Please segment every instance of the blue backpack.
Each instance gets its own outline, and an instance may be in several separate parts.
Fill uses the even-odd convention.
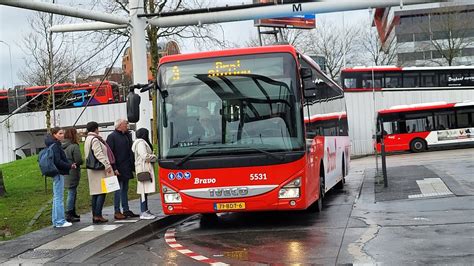
[[[53,177],[59,174],[59,172],[54,162],[54,155],[53,146],[56,144],[53,144],[48,147],[42,150],[39,154],[38,158],[38,162],[42,175],[50,177]]]

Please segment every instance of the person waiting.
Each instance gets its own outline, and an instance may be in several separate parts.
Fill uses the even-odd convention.
[[[208,109],[204,108],[200,110],[199,115],[199,124],[195,126],[195,130],[194,128],[193,131],[192,135],[198,137],[202,140],[217,140],[219,137],[218,122],[217,120],[213,120]]]
[[[118,220],[126,219],[128,217],[140,217],[129,209],[128,197],[129,180],[133,178],[134,160],[131,148],[133,143],[131,135],[128,129],[128,121],[124,119],[118,119],[115,124],[115,130],[108,136],[106,141],[113,153],[115,158],[115,164],[112,164],[120,185],[120,190],[116,191],[114,195],[114,207],[115,211],[114,218]],[[122,207],[123,213],[121,211],[120,207]]]

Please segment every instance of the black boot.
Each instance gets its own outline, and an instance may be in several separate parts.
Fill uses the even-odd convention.
[[[76,218],[72,215],[72,211],[67,211],[66,214],[66,220],[69,222],[73,223],[75,222],[79,222],[80,220],[81,219]]]
[[[80,219],[80,215],[77,214],[75,209],[74,208],[71,212],[72,216],[75,218]]]

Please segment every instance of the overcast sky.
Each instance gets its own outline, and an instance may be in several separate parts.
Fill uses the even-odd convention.
[[[31,31],[26,17],[34,15],[34,11],[4,6],[0,5],[0,40],[6,43],[0,42],[0,89],[4,87],[11,87],[12,81],[16,85],[22,83],[18,75],[18,71],[25,65],[24,61],[25,55],[20,47],[22,38]],[[243,21],[239,22],[223,23],[224,31],[224,36],[227,41],[244,45],[252,36],[256,36],[257,29],[253,26],[253,21]],[[344,12],[346,26],[353,20],[359,20],[363,17],[369,17],[368,9],[359,11]],[[342,26],[342,13],[318,14],[317,18],[329,20],[334,23]],[[243,3],[249,3],[249,0],[224,0],[218,2],[220,6],[227,4],[233,5]],[[181,47],[183,53],[195,51],[192,45],[188,45]],[[56,0],[61,4],[72,4],[79,1],[69,0]],[[10,55],[8,47],[5,43],[9,45],[11,49],[11,60],[12,68],[10,68]],[[120,59],[117,65],[121,65]]]

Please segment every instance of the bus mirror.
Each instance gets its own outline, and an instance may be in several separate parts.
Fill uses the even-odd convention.
[[[126,105],[127,109],[127,118],[129,122],[134,123],[138,122],[139,120],[140,112],[139,108],[141,99],[139,95],[134,93],[133,89],[129,89],[131,90],[127,96],[127,101]]]
[[[312,77],[312,72],[310,68],[308,68],[302,67],[300,70],[300,74],[302,79],[304,80],[307,79],[311,79]]]

